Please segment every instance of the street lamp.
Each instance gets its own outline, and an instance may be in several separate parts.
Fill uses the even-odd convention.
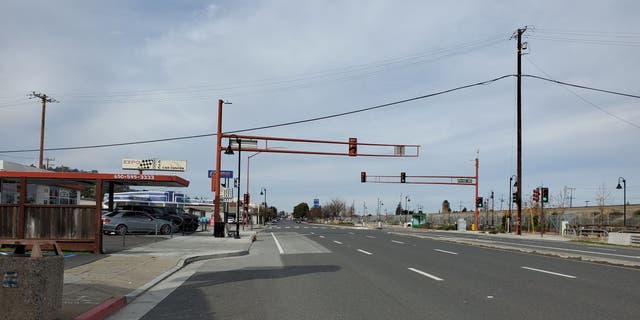
[[[233,155],[234,153],[231,146],[232,142],[232,138],[235,137],[235,140],[238,145],[238,180],[237,189],[236,216],[235,222],[236,224],[236,231],[234,236],[235,240],[240,238],[239,233],[239,226],[240,210],[241,176],[241,140],[235,135],[231,135],[229,138],[229,143],[227,148],[224,153],[227,155]]]
[[[266,216],[267,206],[267,202],[266,198],[267,196],[267,192],[266,188],[262,187],[261,190],[260,195],[264,195],[264,202],[265,210],[265,214],[262,215],[265,216]],[[265,217],[263,217],[263,223],[266,223]]]
[[[619,177],[618,180],[618,184],[616,188],[617,189],[623,189],[623,226],[627,227],[626,226],[626,181],[623,177]],[[620,181],[622,181],[622,185],[621,186]]]

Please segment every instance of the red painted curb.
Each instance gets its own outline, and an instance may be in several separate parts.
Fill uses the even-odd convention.
[[[122,296],[115,296],[105,301],[88,311],[74,318],[74,320],[98,320],[103,319],[108,316],[112,314],[126,305],[127,303],[126,297]]]

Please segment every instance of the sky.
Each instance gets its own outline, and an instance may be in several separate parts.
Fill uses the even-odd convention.
[[[38,149],[41,103],[26,96],[33,91],[47,94],[60,102],[47,105],[45,148],[90,146],[209,134],[216,132],[218,98],[233,103],[223,106],[223,132],[235,131],[337,114],[438,92],[517,73],[516,30],[527,26],[523,41],[527,43],[521,72],[585,86],[638,95],[636,71],[640,69],[640,19],[640,1],[382,1],[10,1],[0,3],[0,43],[0,159],[37,166],[38,152],[10,152]],[[516,77],[509,78],[432,97],[340,117],[294,125],[242,132],[251,135],[343,141],[355,136],[359,142],[421,145],[419,158],[348,157],[262,153],[251,158],[249,190],[255,203],[262,188],[267,189],[267,203],[290,213],[296,204],[318,198],[321,204],[337,198],[355,206],[357,213],[376,213],[379,199],[381,212],[394,212],[400,199],[411,208],[437,213],[446,198],[454,210],[474,207],[474,187],[433,185],[360,183],[360,173],[399,176],[401,172],[411,175],[474,176],[474,158],[479,157],[479,193],[486,198],[494,191],[496,209],[509,207],[509,178],[516,173]],[[640,203],[639,99],[564,86],[532,78],[522,78],[522,179],[525,198],[537,185],[549,187],[552,205],[564,190],[572,190],[573,206],[594,205],[598,190],[604,186],[607,204],[622,204],[623,191],[615,189],[619,176],[627,180],[627,202]],[[185,192],[192,197],[212,198],[207,171],[215,167],[215,136],[126,146],[44,152],[53,164],[103,172],[121,172],[122,158],[186,160],[188,169],[179,175],[191,181]],[[222,155],[222,169],[237,171],[237,155]],[[241,187],[245,193],[247,152],[242,154]],[[295,149],[298,145],[270,142],[269,147]],[[334,147],[303,146],[316,151],[337,151]]]

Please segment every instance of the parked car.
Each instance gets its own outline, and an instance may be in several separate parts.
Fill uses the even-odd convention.
[[[156,218],[146,212],[129,210],[116,210],[102,216],[103,227],[103,231],[105,234],[114,233],[118,234],[139,233],[147,233],[170,234],[178,228],[170,221],[163,219]]]
[[[175,207],[169,207],[153,206],[137,204],[126,204],[122,205],[118,205],[116,210],[130,210],[146,212],[156,218],[162,219],[170,221],[177,226],[176,232],[182,231],[183,232],[195,232],[199,226],[199,218],[198,216],[186,213],[183,209]]]

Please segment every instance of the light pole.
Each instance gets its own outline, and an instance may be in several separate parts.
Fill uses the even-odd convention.
[[[236,225],[236,231],[234,236],[235,240],[240,238],[239,233],[240,206],[241,181],[241,139],[234,135],[229,136],[229,143],[227,148],[225,154],[229,155],[233,155],[234,153],[231,146],[232,142],[232,138],[235,137],[235,140],[238,145],[238,184],[237,188],[236,217],[235,221]]]
[[[509,195],[511,195],[512,196],[512,200],[510,201],[509,202],[509,213],[508,232],[509,232],[511,222],[512,218],[512,205],[515,200],[516,204],[518,202],[517,198],[513,200],[512,184],[513,184],[514,187],[517,187],[517,179],[516,175],[512,175],[509,179]],[[516,180],[514,184],[513,181],[513,180]],[[517,194],[517,197],[519,197],[519,194]]]
[[[623,177],[619,177],[618,180],[618,184],[616,188],[617,189],[623,189],[623,226],[627,227],[626,226],[626,181]],[[620,181],[622,181],[622,185],[621,187]]]
[[[253,154],[249,156],[248,155],[247,164],[247,174],[246,191],[246,195],[247,193],[249,200],[250,198],[250,194],[249,189],[250,185],[249,181],[250,175],[250,159],[255,156],[261,153],[262,152],[257,152]],[[250,227],[252,231],[253,229],[253,219],[250,219],[251,221]],[[247,217],[249,216],[247,212]]]
[[[405,225],[406,225],[409,212],[408,202],[410,202],[410,200],[408,196],[405,196],[405,208],[406,212],[405,217]]]
[[[268,206],[267,208],[267,199],[266,201],[267,196],[267,192],[266,188],[262,187],[261,190],[260,195],[264,195],[264,199],[265,213],[263,215],[263,223],[266,223],[265,217]]]

